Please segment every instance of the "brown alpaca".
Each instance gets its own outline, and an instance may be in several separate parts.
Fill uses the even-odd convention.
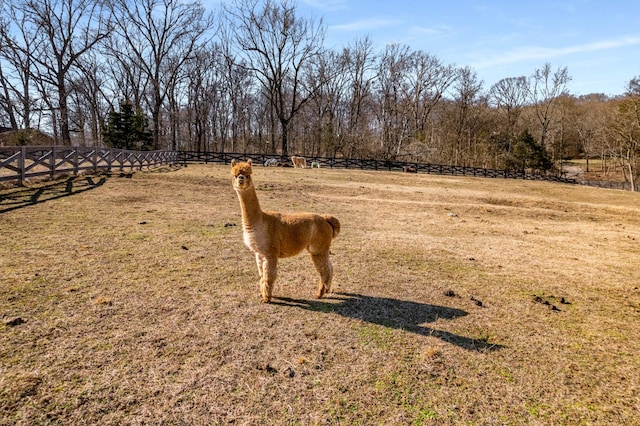
[[[294,168],[306,168],[307,166],[306,158],[305,157],[293,156],[291,158],[293,165]]]
[[[310,254],[315,267],[321,278],[316,297],[321,298],[324,294],[330,292],[333,275],[333,269],[329,256],[332,239],[336,237],[340,230],[340,222],[334,216],[309,213],[283,213],[262,211],[257,196],[252,180],[252,161],[238,162],[232,160],[233,187],[237,194],[241,205],[243,226],[244,242],[255,254],[260,280],[260,288],[263,302],[267,303],[271,301],[274,282],[277,276],[277,263],[279,258],[291,257],[306,249]]]

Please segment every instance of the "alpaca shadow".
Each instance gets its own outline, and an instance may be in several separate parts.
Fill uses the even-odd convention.
[[[98,176],[75,176],[62,180],[32,188],[22,188],[12,191],[0,192],[0,214],[57,199],[77,194],[100,187],[106,182],[110,174],[103,174],[98,180],[94,180]]]
[[[493,351],[503,349],[502,345],[490,343],[485,339],[475,339],[431,328],[423,325],[441,319],[453,319],[467,315],[467,312],[459,309],[388,298],[375,297],[358,294],[346,293],[334,293],[326,299],[316,300],[306,300],[278,297],[271,303],[287,306],[292,306],[316,312],[334,313],[347,318],[356,319],[370,323],[394,329],[400,329],[424,336],[432,336],[470,351]]]

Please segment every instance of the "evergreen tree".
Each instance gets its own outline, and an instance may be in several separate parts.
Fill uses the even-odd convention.
[[[553,165],[545,148],[539,144],[536,143],[534,137],[526,130],[513,142],[512,152],[506,160],[506,167],[509,169],[518,169],[524,171],[528,169],[541,172],[545,172],[551,169]]]
[[[103,139],[106,146],[114,148],[133,150],[149,150],[152,145],[152,139],[151,134],[147,129],[147,119],[143,116],[139,110],[134,112],[134,108],[131,102],[127,101],[120,101],[120,112],[114,111],[110,112],[108,118],[107,122],[103,129]]]

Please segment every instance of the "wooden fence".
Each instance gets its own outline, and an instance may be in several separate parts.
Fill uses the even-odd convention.
[[[52,178],[59,174],[71,173],[76,174],[81,171],[106,171],[132,169],[158,166],[163,164],[214,163],[229,164],[232,159],[252,159],[255,163],[262,164],[267,160],[274,159],[278,161],[289,162],[287,158],[276,155],[179,151],[132,151],[116,149],[80,147],[57,147],[0,147],[0,182],[7,181],[23,185],[27,178],[46,176]],[[525,172],[521,171],[493,169],[437,164],[369,159],[334,158],[306,156],[307,164],[315,162],[323,168],[337,168],[371,170],[402,171],[443,175],[513,179],[540,180],[602,187],[616,189],[629,189],[629,184],[616,182],[582,181],[561,176]]]
[[[534,180],[541,180],[573,184],[586,184],[575,179],[552,175],[511,170],[504,170],[437,164],[409,162],[367,159],[331,158],[306,156],[308,168],[312,162],[316,162],[323,168],[339,168],[369,170],[406,171],[431,174],[461,176]],[[178,155],[178,161],[185,165],[192,162],[209,163],[219,163],[228,164],[233,159],[250,159],[255,163],[262,164],[270,159],[287,162],[287,160],[275,155],[229,153],[197,152],[180,151]]]
[[[164,164],[177,164],[178,153],[174,151],[132,151],[116,149],[80,147],[65,147],[55,146],[53,147],[0,147],[0,182],[5,181],[14,182],[22,186],[27,178],[46,176],[52,178],[59,174],[71,173],[76,174],[81,171],[103,171],[141,169],[145,167],[153,167]]]

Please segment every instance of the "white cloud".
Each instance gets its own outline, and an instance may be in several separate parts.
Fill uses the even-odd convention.
[[[450,27],[445,26],[431,27],[417,26],[413,26],[409,28],[409,32],[412,37],[435,36],[449,34],[454,30]]]
[[[380,18],[374,18],[368,19],[354,21],[349,23],[330,26],[330,29],[340,31],[368,31],[398,25],[401,21],[397,20]]]
[[[490,57],[480,60],[475,61],[472,66],[477,69],[498,65],[536,59],[550,59],[569,55],[593,52],[620,48],[629,46],[640,45],[640,37],[623,37],[623,38],[608,40],[560,48],[549,48],[534,46],[524,46],[508,52],[499,53],[495,53]]]
[[[345,0],[302,0],[302,3],[314,8],[319,9],[323,11],[333,11],[340,10],[348,8],[347,7]]]

